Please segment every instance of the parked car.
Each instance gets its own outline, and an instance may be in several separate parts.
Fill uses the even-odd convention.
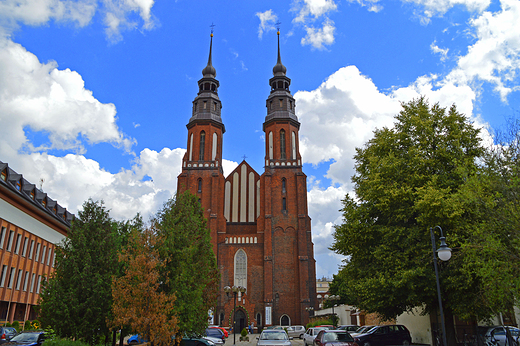
[[[288,326],[286,329],[289,336],[290,337],[297,337],[301,339],[303,338],[303,334],[305,333],[305,327],[300,325],[297,325],[293,326]]]
[[[506,328],[509,329],[514,342],[518,345],[519,343],[520,330],[518,328],[510,326],[492,326],[486,327],[478,326],[478,334],[483,336],[486,341],[489,341],[498,346],[506,346],[506,342],[507,338],[506,333]]]
[[[292,337],[289,337],[284,330],[274,329],[266,329],[262,331],[259,337],[257,337],[257,346],[292,346],[291,341]]]
[[[18,334],[17,330],[15,328],[11,327],[0,327],[0,344],[6,343],[6,342],[10,341],[10,339]]]
[[[313,345],[313,343],[314,339],[321,330],[325,330],[329,328],[323,327],[313,327],[308,329],[307,330],[303,336],[304,345],[306,346]]]
[[[343,330],[321,330],[316,337],[313,342],[314,346],[359,346],[355,342],[354,338],[347,332]]]
[[[354,337],[358,335],[366,333],[371,329],[375,327],[374,325],[365,325],[360,327],[354,332],[349,333]]]
[[[227,330],[225,328],[218,326],[212,326],[214,325],[207,327],[209,328],[215,328],[219,329],[223,331],[225,337],[228,338],[229,334]]]
[[[205,336],[210,337],[218,338],[222,340],[223,343],[225,343],[225,338],[226,340],[224,333],[221,329],[217,328],[207,328],[205,331]]]
[[[223,346],[224,345],[224,341],[220,338],[207,336],[203,336],[202,338],[211,342],[215,345],[219,346]]]
[[[204,338],[194,337],[184,337],[181,341],[181,345],[179,346],[214,346],[216,345],[212,342]]]
[[[127,344],[130,345],[136,345],[141,344],[146,342],[146,340],[140,338],[138,334],[137,334],[130,336],[127,340]]]
[[[334,329],[335,329],[333,325],[319,325],[315,327],[321,328]]]
[[[356,332],[359,328],[359,326],[355,325],[342,325],[338,327],[337,330],[342,330],[346,331],[350,333]]]
[[[7,346],[39,346],[43,344],[45,339],[44,332],[24,332],[15,336],[8,342],[3,345]]]
[[[411,337],[410,333],[406,327],[402,325],[387,325],[383,326],[376,326],[370,329],[368,332],[354,336],[354,339],[359,346],[374,346],[397,345],[403,345],[407,346],[411,344]]]

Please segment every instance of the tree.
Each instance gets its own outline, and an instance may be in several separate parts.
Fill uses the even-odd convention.
[[[119,255],[119,261],[126,265],[124,277],[114,278],[112,288],[113,305],[112,309],[114,317],[111,323],[113,327],[128,326],[142,338],[157,346],[170,345],[177,330],[177,320],[173,313],[174,309],[175,293],[167,294],[160,290],[160,271],[167,264],[159,258],[157,247],[157,237],[154,229],[148,229],[143,232],[134,231],[130,234],[128,247]]]
[[[43,325],[52,327],[60,336],[80,339],[92,345],[97,344],[101,336],[107,336],[109,332],[106,321],[110,319],[111,303],[111,280],[118,266],[117,257],[117,224],[111,220],[108,212],[102,202],[95,202],[90,199],[83,204],[83,209],[73,221],[68,237],[61,244],[56,247],[56,259],[54,272],[43,286],[40,296],[40,319]]]
[[[215,254],[213,253],[210,236],[202,209],[197,197],[186,191],[165,203],[164,207],[153,221],[158,234],[162,240],[158,246],[158,250],[162,260],[167,263],[163,272],[165,278],[163,288],[165,294],[176,294],[174,313],[178,320],[179,335],[196,333],[203,334],[208,322],[208,311],[215,308],[218,291],[219,275]]]
[[[394,127],[376,130],[372,139],[362,148],[356,149],[356,173],[352,179],[355,187],[356,199],[347,195],[343,202],[343,223],[335,227],[334,242],[331,249],[348,259],[331,284],[331,292],[341,295],[349,303],[369,312],[375,312],[388,320],[417,307],[424,307],[426,312],[436,312],[437,307],[435,277],[432,264],[432,249],[429,228],[439,224],[444,230],[450,245],[455,250],[450,261],[441,265],[441,283],[446,321],[452,320],[453,314],[469,319],[490,317],[494,311],[487,303],[484,279],[471,268],[472,256],[465,247],[474,244],[475,227],[481,224],[483,218],[473,209],[475,192],[470,189],[468,183],[482,174],[478,162],[485,155],[479,139],[479,131],[453,106],[448,110],[436,104],[432,106],[422,97],[402,105],[403,109],[397,116]],[[453,324],[447,323],[448,337],[454,342]],[[481,208],[488,209],[489,204],[483,203]]]

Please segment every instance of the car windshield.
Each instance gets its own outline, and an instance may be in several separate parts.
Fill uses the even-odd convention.
[[[23,333],[16,336],[11,339],[12,342],[22,342],[26,343],[33,342],[37,342],[39,335],[40,334],[27,333]]]
[[[284,332],[286,331],[273,331],[275,330],[267,332],[266,331],[262,332],[260,339],[263,340],[287,340],[288,338],[286,333]]]
[[[353,342],[354,340],[351,335],[345,332],[326,332],[323,337],[324,341],[328,342],[335,341],[349,342]]]

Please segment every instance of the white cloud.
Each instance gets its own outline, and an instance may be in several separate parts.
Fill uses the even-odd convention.
[[[294,23],[298,23],[305,24],[329,13],[337,10],[337,6],[333,0],[296,0],[293,5],[292,11],[297,12],[297,16],[293,20]]]
[[[505,103],[510,92],[519,90],[516,82],[518,70],[520,69],[520,20],[520,2],[513,0],[501,0],[501,11],[493,13],[487,11],[470,21],[470,25],[474,27],[476,42],[468,48],[467,54],[459,58],[457,67],[447,76],[446,81],[453,83],[466,84],[476,81],[482,81],[490,83],[495,86],[495,90]]]
[[[256,15],[260,20],[260,24],[258,30],[258,35],[259,39],[262,39],[263,33],[275,30],[275,28],[274,24],[276,23],[277,19],[276,13],[275,15],[272,10],[268,10],[264,12],[257,12]]]
[[[404,2],[412,3],[420,5],[424,7],[422,15],[424,17],[424,21],[428,22],[431,17],[438,15],[442,15],[452,8],[456,6],[462,6],[466,7],[468,11],[480,13],[490,6],[491,0],[401,0]]]
[[[104,22],[106,26],[105,32],[109,40],[113,42],[119,42],[122,38],[121,32],[125,30],[130,30],[138,27],[138,23],[134,18],[134,13],[139,13],[139,16],[143,22],[142,29],[147,30],[152,30],[155,26],[155,21],[151,13],[151,9],[154,4],[155,0],[102,0],[104,7],[104,13],[105,15]]]
[[[334,33],[335,29],[334,22],[330,20],[328,20],[323,23],[323,27],[318,29],[310,26],[305,26],[306,33],[305,37],[301,39],[301,43],[304,47],[304,45],[310,45],[316,49],[324,49],[326,45],[330,45],[334,43]]]
[[[384,6],[380,5],[379,0],[346,0],[349,2],[355,2],[364,7],[368,7],[368,10],[371,12],[376,12],[376,13],[382,10]]]
[[[431,49],[433,53],[442,55],[441,56],[441,61],[443,61],[447,60],[448,56],[448,52],[449,50],[448,48],[444,49],[441,48],[436,45],[436,42],[434,42],[430,45],[430,49]]]
[[[15,150],[41,151],[49,149],[72,150],[84,153],[84,140],[92,144],[108,141],[117,147],[122,147],[129,152],[134,141],[119,130],[116,124],[116,110],[114,104],[104,104],[95,99],[91,91],[85,89],[83,78],[76,72],[67,70],[58,70],[56,62],[40,63],[37,57],[18,44],[6,39],[0,39],[0,121],[3,125],[0,129],[0,142],[7,143]],[[48,142],[37,148],[25,136],[25,128],[48,135]]]

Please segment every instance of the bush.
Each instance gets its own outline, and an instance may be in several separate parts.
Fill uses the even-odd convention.
[[[24,330],[27,331],[32,329],[31,322],[32,321],[27,320],[26,322],[25,320],[24,326]]]
[[[45,340],[45,345],[48,346],[90,346],[86,343],[81,341],[75,341],[68,339],[55,338],[50,340]]]
[[[20,325],[19,321],[15,321],[12,323],[12,327],[14,327],[19,333],[20,329]]]
[[[248,332],[246,328],[243,328],[241,332],[241,336],[244,337],[248,335]]]

